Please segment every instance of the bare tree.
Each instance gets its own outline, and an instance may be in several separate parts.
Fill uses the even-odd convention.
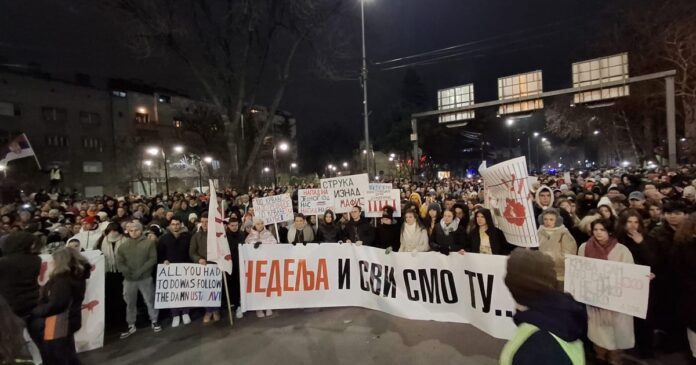
[[[260,90],[275,90],[268,106],[268,115],[273,116],[278,109],[291,73],[291,67],[301,44],[322,34],[324,27],[342,10],[343,0],[227,0],[183,0],[179,1],[161,0],[117,0],[104,5],[111,14],[115,12],[121,15],[131,33],[127,39],[133,49],[145,57],[160,54],[172,55],[182,60],[190,72],[200,84],[210,102],[220,110],[227,150],[231,178],[236,178],[240,185],[246,186],[260,151],[263,138],[267,133],[273,118],[267,118],[259,128],[258,133],[252,141],[241,139],[241,121],[246,106],[254,105]]]

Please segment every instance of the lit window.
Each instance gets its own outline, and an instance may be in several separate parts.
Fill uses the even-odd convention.
[[[88,173],[101,173],[103,170],[103,165],[101,161],[84,161],[83,164],[83,172]]]
[[[127,93],[124,91],[113,90],[112,93],[113,96],[124,98],[127,96]]]
[[[150,122],[148,113],[144,113],[136,112],[135,115],[135,123],[140,124],[146,124]]]
[[[174,127],[177,128],[181,128],[183,123],[182,122],[181,120],[174,120],[173,123]]]

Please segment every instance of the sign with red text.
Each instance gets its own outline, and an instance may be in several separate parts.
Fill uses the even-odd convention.
[[[254,198],[253,203],[255,217],[263,219],[266,225],[283,222],[293,221],[294,217],[294,212],[291,198],[289,194],[274,195],[274,196]]]
[[[486,206],[490,209],[498,228],[503,231],[508,242],[517,246],[526,247],[538,247],[538,241],[536,219],[534,215],[533,204],[530,193],[526,162],[526,158],[523,156],[488,167],[483,165],[479,168],[479,172],[483,179],[486,190]]]
[[[333,189],[334,193],[335,209],[335,213],[341,213],[350,212],[354,206],[360,206],[364,211],[367,206],[367,196],[369,188],[369,180],[367,174],[352,175],[323,179],[320,180],[322,189]]]
[[[323,215],[328,210],[334,210],[334,193],[332,189],[298,189],[298,212],[307,216],[312,215]]]
[[[504,283],[507,256],[472,254],[446,256],[436,252],[386,254],[383,249],[347,244],[323,243],[302,245],[262,245],[255,249],[250,245],[240,245],[240,269],[241,305],[243,310],[280,309],[355,306],[377,310],[407,319],[463,323],[470,323],[492,336],[503,339],[510,339],[517,329],[512,319],[514,311],[514,301]]]
[[[104,339],[105,317],[105,264],[104,257],[101,251],[95,250],[89,250],[81,253],[89,262],[91,266],[91,271],[90,276],[86,281],[86,286],[85,295],[82,304],[82,328],[74,334],[75,345],[77,352],[83,352],[103,347]],[[41,255],[42,263],[39,279],[39,284],[42,286],[46,284],[54,267],[53,260],[51,255]]]
[[[570,293],[578,301],[589,305],[614,311],[645,319],[647,314],[650,282],[650,267],[641,265],[589,258],[580,256],[568,255],[565,259],[565,272],[564,291]]]
[[[400,189],[393,189],[392,184],[386,183],[370,183],[369,186],[367,202],[367,207],[365,211],[365,216],[371,218],[377,218],[382,216],[382,209],[386,206],[391,206],[394,210],[394,217],[401,217],[401,212]]]
[[[159,264],[156,271],[155,292],[155,309],[161,309],[197,307],[220,307],[221,303],[222,283],[222,272],[217,265],[211,264],[204,265],[187,263],[173,263],[167,265]]]

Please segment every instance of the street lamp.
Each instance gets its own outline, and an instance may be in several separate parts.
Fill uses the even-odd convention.
[[[539,132],[534,132],[533,135],[534,137],[538,137],[539,136]]]
[[[509,128],[510,127],[514,125],[514,120],[513,118],[510,118],[506,119],[506,124]]]
[[[177,145],[173,147],[174,152],[177,153],[183,153],[184,149],[184,147],[180,145]]]
[[[598,130],[594,130],[593,133],[593,135],[597,135],[601,132]]]
[[[290,168],[293,169],[297,168],[298,164],[297,166],[297,163],[294,162],[290,164]]]
[[[361,0],[361,19],[362,41],[362,62],[361,77],[363,92],[363,105],[364,127],[365,148],[370,149],[369,128],[368,103],[367,90],[367,69],[366,56],[365,33],[365,26],[364,5],[366,0]],[[366,171],[370,174],[370,157],[365,150],[366,158]]]
[[[147,159],[149,160],[144,160],[143,163],[144,165],[149,167],[152,166],[153,162],[154,161]]]
[[[281,152],[285,152],[289,150],[289,144],[286,142],[282,142],[278,144],[274,144],[272,152],[273,164],[273,179],[274,183],[277,187],[278,184],[277,169],[277,152],[278,148]]]
[[[541,140],[542,142],[546,142],[547,140],[547,138],[546,137],[542,137]]]
[[[203,163],[207,164],[211,164],[213,162],[213,158],[209,156],[205,156],[199,160],[199,187],[202,194],[202,188],[203,190],[202,183],[202,177]]]
[[[349,165],[348,162],[343,162],[342,164],[343,168],[347,169]]]

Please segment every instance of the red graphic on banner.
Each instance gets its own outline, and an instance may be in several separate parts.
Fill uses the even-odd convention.
[[[525,222],[525,207],[519,202],[513,199],[506,198],[506,205],[505,209],[503,213],[504,218],[510,223],[519,226],[523,226]]]
[[[224,260],[229,261],[231,261],[231,255],[229,254],[224,256]]]
[[[99,301],[97,300],[93,300],[87,303],[83,303],[81,309],[86,309],[91,312],[92,312],[95,307],[99,304]]]
[[[39,282],[42,283],[45,281],[45,276],[47,269],[47,265],[49,264],[45,261],[43,261],[40,267]]]

